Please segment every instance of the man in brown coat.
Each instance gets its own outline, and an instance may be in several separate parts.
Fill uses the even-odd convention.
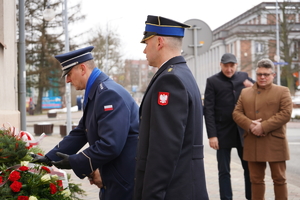
[[[263,59],[258,62],[256,72],[257,78],[257,82],[251,87],[243,89],[240,96],[236,107],[233,113],[233,118],[236,123],[245,130],[244,137],[244,148],[243,159],[248,161],[252,191],[252,200],[264,200],[265,187],[264,178],[267,161],[269,164],[274,184],[275,199],[280,200],[286,200],[288,195],[287,192],[286,177],[285,173],[286,169],[286,160],[289,160],[289,153],[288,144],[286,136],[286,123],[290,120],[292,109],[292,102],[289,89],[285,87],[273,84],[273,80],[275,76],[274,69],[274,65],[272,61],[268,59]]]

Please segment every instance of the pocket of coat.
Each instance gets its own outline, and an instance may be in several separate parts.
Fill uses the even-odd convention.
[[[130,185],[117,170],[114,166],[111,166],[109,169],[109,170],[114,177],[115,179],[115,181],[119,182],[124,188],[128,189],[130,186]]]
[[[204,146],[202,145],[193,145],[193,154],[192,158],[193,160],[198,159],[203,159],[204,157],[203,150]]]
[[[271,132],[271,135],[275,137],[284,139],[285,138],[285,134],[277,132]]]

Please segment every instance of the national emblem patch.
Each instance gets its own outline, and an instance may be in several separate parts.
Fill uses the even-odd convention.
[[[159,92],[158,95],[158,104],[163,106],[168,105],[169,95],[169,93],[167,92]]]

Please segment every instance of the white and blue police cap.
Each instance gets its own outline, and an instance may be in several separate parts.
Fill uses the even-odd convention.
[[[63,77],[68,74],[71,69],[75,66],[79,64],[93,59],[91,52],[94,48],[93,46],[89,46],[84,48],[79,49],[69,52],[63,54],[57,55],[55,57],[60,63],[61,64],[63,73],[62,76]]]
[[[148,15],[147,17],[147,21],[145,23],[146,25],[144,33],[144,36],[141,42],[141,43],[145,43],[145,41],[157,35],[158,36],[163,36],[180,37],[184,37],[184,29],[186,28],[190,28],[190,25],[189,25],[182,23],[166,18],[159,16]]]

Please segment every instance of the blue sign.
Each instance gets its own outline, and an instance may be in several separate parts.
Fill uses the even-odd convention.
[[[276,65],[288,65],[288,63],[286,62],[273,62],[275,66]]]
[[[62,104],[61,97],[43,97],[42,100],[42,109],[46,109],[61,108],[62,106]]]

